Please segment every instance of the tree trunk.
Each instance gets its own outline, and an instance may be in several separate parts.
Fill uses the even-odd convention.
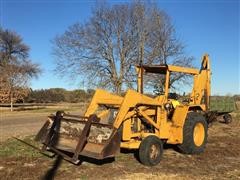
[[[116,94],[120,95],[121,93],[122,87],[122,83],[117,83],[116,82],[115,89]]]

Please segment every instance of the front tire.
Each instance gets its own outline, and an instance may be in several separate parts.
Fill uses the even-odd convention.
[[[140,145],[139,150],[139,159],[141,163],[148,166],[152,166],[157,165],[160,161],[162,156],[163,150],[163,144],[161,140],[157,137],[152,135],[143,139]]]
[[[202,114],[195,112],[189,112],[185,121],[183,129],[183,140],[182,144],[178,145],[178,146],[181,151],[182,152],[186,154],[198,154],[203,152],[205,148],[207,141],[207,134],[208,126],[206,120],[206,119]]]

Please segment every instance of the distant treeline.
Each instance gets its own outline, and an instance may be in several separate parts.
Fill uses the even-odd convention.
[[[28,103],[51,103],[64,102],[68,102],[73,103],[90,101],[92,97],[95,92],[95,90],[91,89],[86,90],[80,89],[72,90],[68,90],[61,88],[49,88],[51,89],[30,90],[28,94],[24,99],[24,100],[21,99],[16,102],[19,103],[23,103],[21,102]],[[213,95],[215,96],[211,96],[211,101],[220,101],[224,100],[225,101],[227,100],[240,101],[240,95],[229,95],[223,96]],[[122,95],[124,96],[124,92]]]
[[[28,95],[24,98],[24,102],[27,103],[39,103],[66,102],[76,103],[77,102],[85,102],[92,98],[93,94],[94,94],[95,90],[91,89],[85,90],[87,91],[80,89],[72,90],[68,90],[61,88],[51,88],[49,89],[31,90],[30,91]]]

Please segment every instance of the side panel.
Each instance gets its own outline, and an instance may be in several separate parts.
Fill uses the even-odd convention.
[[[174,112],[172,119],[172,126],[170,132],[171,132],[170,135],[169,140],[168,138],[167,143],[172,144],[177,144],[182,143],[183,139],[183,128],[185,121],[189,108],[189,106],[180,105],[178,106],[177,106]]]
[[[131,119],[130,118],[126,119],[123,123],[123,127],[122,140],[127,141],[129,141],[130,140],[132,136],[131,125]]]
[[[158,108],[157,117],[159,125],[159,137],[162,139],[168,139],[171,133],[170,131],[171,125],[172,123],[167,120],[167,113],[165,109],[163,108],[158,107],[160,108]]]
[[[189,111],[196,110],[204,110],[202,109],[206,106],[202,105],[196,106],[197,105],[189,106],[180,105],[178,106],[177,106],[174,112],[172,119],[172,126],[170,132],[171,132],[170,135],[169,140],[168,138],[167,143],[172,144],[179,144],[183,142],[183,129],[186,118]]]

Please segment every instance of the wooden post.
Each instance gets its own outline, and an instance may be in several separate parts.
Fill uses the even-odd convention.
[[[11,106],[10,109],[12,113],[13,109],[13,98],[12,91],[10,95],[10,99],[11,103],[10,101]]]

